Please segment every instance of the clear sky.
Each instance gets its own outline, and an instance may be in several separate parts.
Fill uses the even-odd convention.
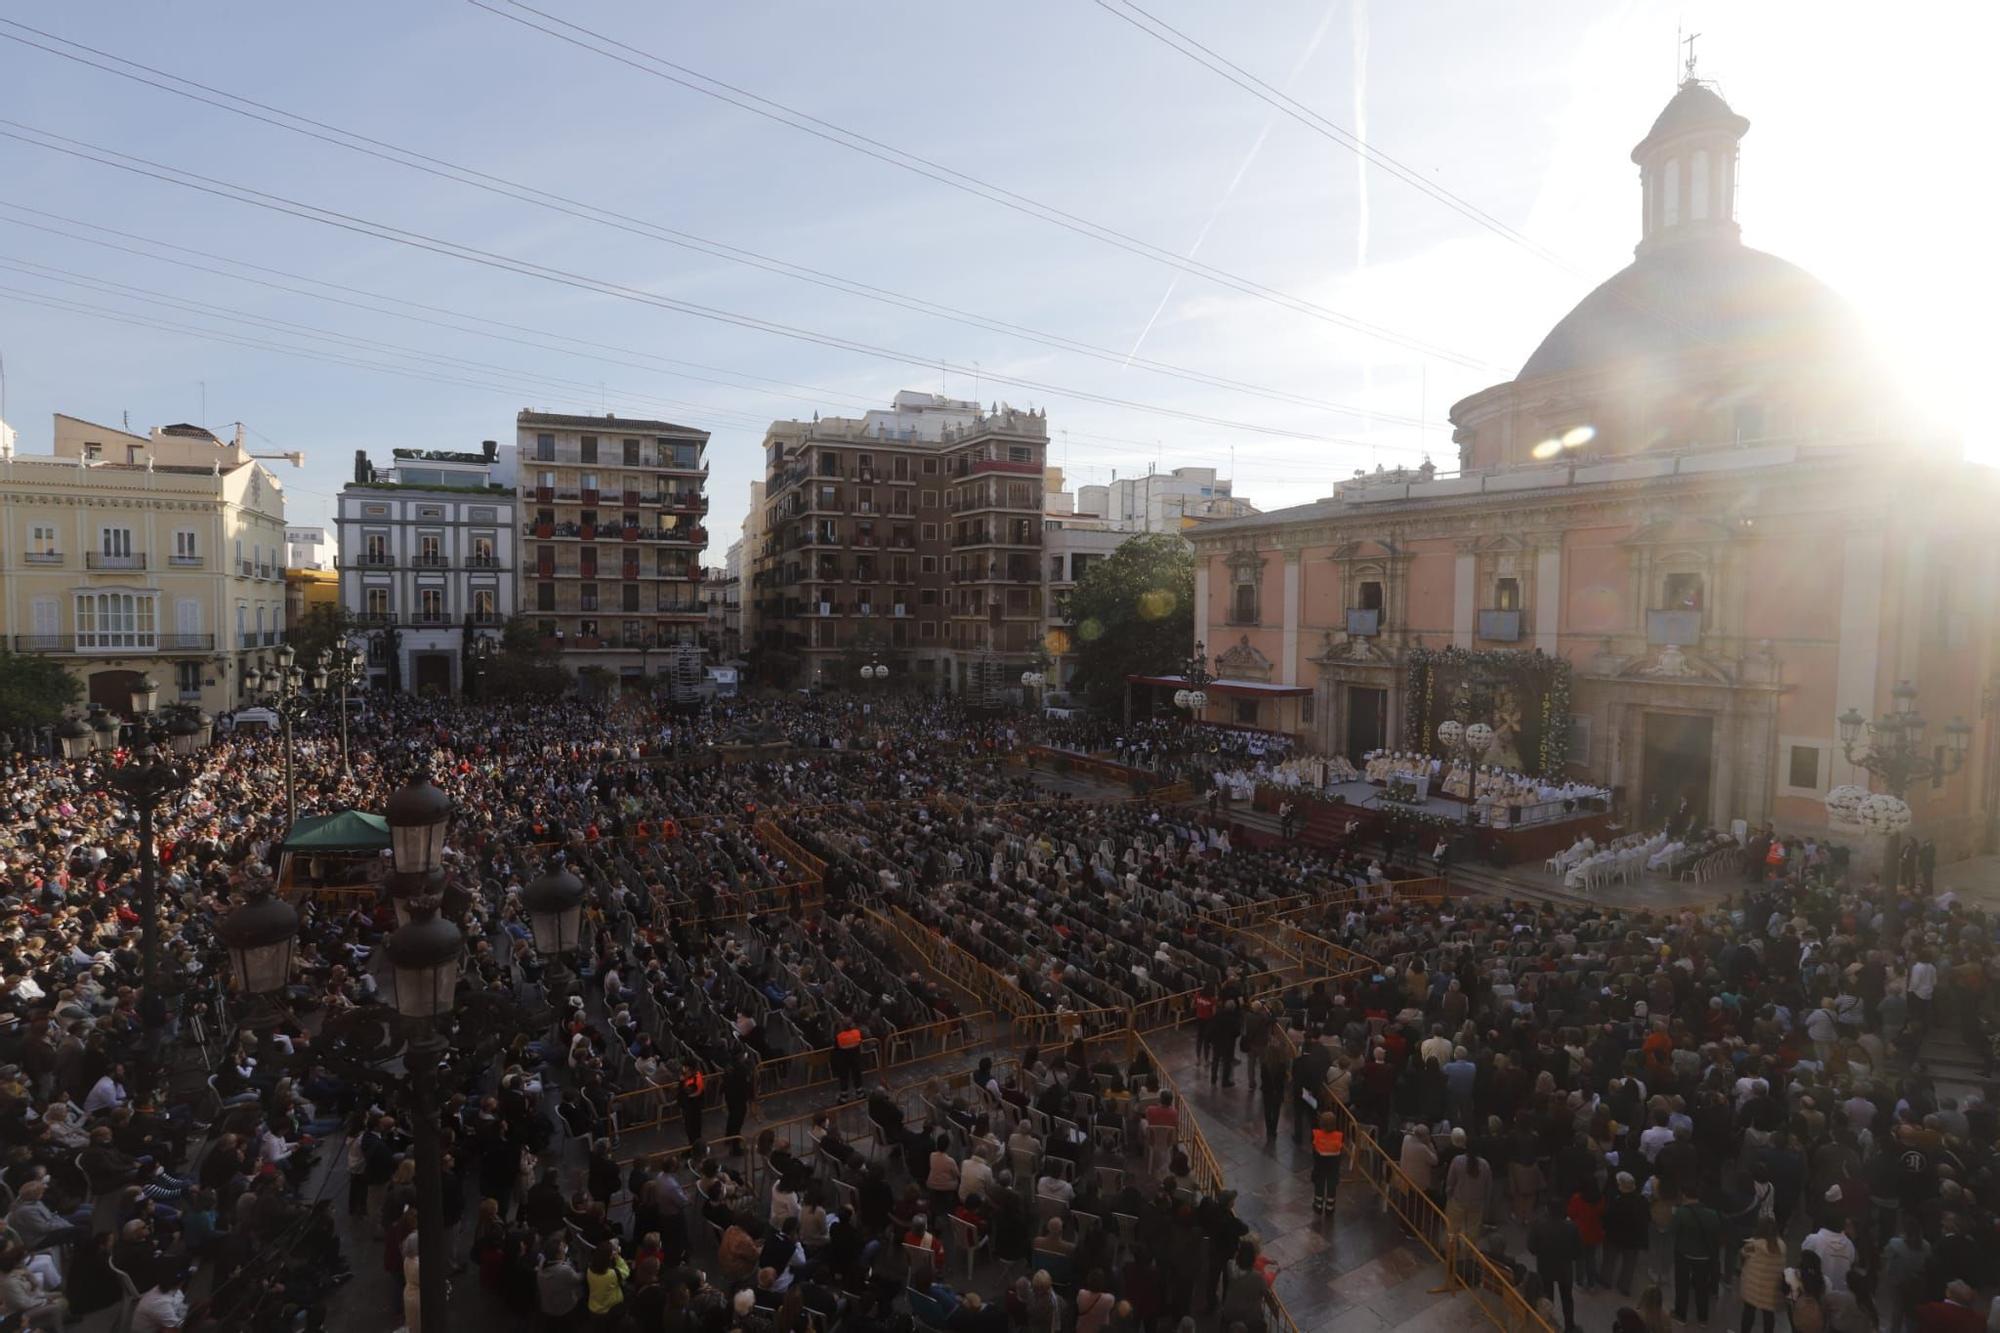
[[[0,354],[23,451],[45,451],[53,411],[106,422],[246,424],[255,449],[306,451],[303,470],[278,465],[295,523],[324,523],[355,452],[510,440],[518,407],[660,416],[711,430],[711,564],[738,532],[764,421],[860,411],[906,386],[1048,409],[1053,460],[1078,483],[1186,464],[1216,464],[1266,509],[1318,497],[1357,466],[1455,460],[1445,413],[1457,398],[1509,376],[1563,311],[1631,257],[1640,198],[1628,152],[1674,90],[1677,30],[1697,32],[1700,68],[1753,123],[1743,149],[1739,213],[1746,242],[1799,262],[1854,300],[1915,390],[1983,456],[1999,454],[1972,415],[1972,383],[1994,358],[1990,72],[2000,6],[1968,4],[1364,3],[1030,0],[1002,4],[530,2],[628,47],[620,62],[501,16],[561,28],[508,0],[297,4],[17,0],[0,17],[100,51],[86,57],[162,83],[185,80],[289,114],[512,183],[484,191],[0,39],[1,135],[66,137],[71,154],[0,136]],[[652,56],[760,96],[1041,206],[1207,265],[1270,296],[1233,289],[676,85]],[[357,219],[337,227],[83,159],[108,150]],[[1319,133],[1139,30],[1150,13],[1323,118]],[[668,242],[662,228],[831,276],[845,291]],[[661,307],[655,297],[888,350],[905,361]],[[1337,142],[1355,135],[1458,202],[1441,202]],[[1101,357],[991,327],[998,321],[1105,350]],[[1228,385],[1165,374],[1125,359],[1134,352]],[[562,282],[491,266],[493,255],[566,275]],[[365,232],[381,226],[429,239],[401,244]],[[436,251],[435,241],[480,251],[486,264]],[[555,209],[508,196],[562,194]]]

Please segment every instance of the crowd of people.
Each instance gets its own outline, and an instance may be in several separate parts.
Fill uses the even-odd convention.
[[[1233,841],[1225,811],[1054,795],[1006,757],[1028,742],[1091,750],[1179,777],[1298,764],[1284,745],[1233,729],[974,718],[937,699],[773,699],[684,714],[635,703],[483,706],[404,696],[369,698],[342,748],[330,718],[307,716],[293,754],[298,810],[285,809],[279,737],[227,729],[154,819],[163,959],[152,985],[142,973],[137,818],[100,784],[107,764],[16,753],[0,770],[0,1110],[10,1131],[0,1183],[0,1316],[40,1328],[118,1307],[135,1328],[286,1328],[376,1291],[397,1326],[415,1328],[424,1262],[553,1327],[763,1333],[889,1328],[902,1314],[947,1329],[1154,1333],[1185,1318],[1262,1329],[1271,1269],[1225,1195],[1202,1190],[1171,1143],[1181,1109],[1145,1062],[1094,1055],[1084,1040],[1150,1016],[1192,1015],[1209,1077],[1258,1089],[1273,1139],[1289,1106],[1320,1217],[1333,1218],[1341,1167],[1320,1113],[1344,1103],[1457,1229],[1485,1244],[1558,1328],[1574,1323],[1577,1288],[1614,1287],[1643,1327],[1710,1317],[1732,1291],[1745,1326],[1784,1308],[1797,1328],[1957,1330],[2000,1255],[2000,1121],[1985,1099],[1938,1094],[1919,1059],[1925,1036],[1945,1026],[1985,1050],[1995,923],[1916,884],[1861,883],[1835,848],[1760,833],[1733,854],[1746,879],[1732,906],[1667,914],[1504,901],[1408,902],[1372,890],[1394,875],[1374,848]],[[382,945],[396,918],[382,896],[304,893],[293,983],[279,1022],[235,1027],[215,924],[249,888],[274,878],[291,816],[382,806],[415,773],[435,780],[454,806],[446,861],[467,943],[461,986],[551,1017],[457,1079],[441,1109],[448,1252],[420,1253],[412,1108],[394,1086],[362,1077],[320,1033],[326,1019],[381,1004]],[[918,1107],[876,1088],[865,1143],[820,1116],[806,1150],[782,1140],[757,1145],[753,1105],[788,1058],[831,1051],[832,1100],[862,1095],[860,1055],[912,1030],[961,1024],[970,998],[917,964],[899,930],[937,933],[1007,982],[1023,1011],[1057,1016],[1045,1051],[996,1052]],[[527,882],[559,864],[586,882],[589,926],[577,994],[551,997],[520,903]],[[1297,922],[1377,966],[1267,996],[1288,962],[1224,922],[1303,894],[1336,903]],[[380,885],[386,858],[316,856],[292,865],[299,888]],[[1600,857],[1708,844],[1690,825],[1652,842],[1583,848],[1563,871]],[[820,909],[808,911],[790,845],[825,864]],[[1020,1283],[995,1286],[979,1258],[1019,1261]]]

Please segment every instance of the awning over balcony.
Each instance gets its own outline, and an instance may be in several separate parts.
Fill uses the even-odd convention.
[[[1313,694],[1310,686],[1278,684],[1246,680],[1216,679],[1206,684],[1205,689],[1208,693],[1268,698],[1303,697]],[[1154,676],[1133,674],[1126,677],[1128,683],[1158,686],[1176,689],[1189,687],[1185,676],[1169,675]]]

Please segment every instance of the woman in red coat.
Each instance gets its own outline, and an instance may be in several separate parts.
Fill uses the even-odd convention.
[[[1568,1201],[1567,1214],[1577,1231],[1580,1245],[1578,1283],[1585,1291],[1594,1290],[1602,1285],[1599,1262],[1605,1237],[1603,1220],[1606,1204],[1596,1180],[1593,1176],[1585,1179]]]

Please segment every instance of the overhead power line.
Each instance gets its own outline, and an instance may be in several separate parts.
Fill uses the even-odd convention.
[[[548,282],[726,324],[930,370],[937,369],[1076,401],[1090,402],[1269,437],[1315,440],[1367,448],[1365,441],[1240,420],[1105,394],[965,365],[680,299],[470,246],[192,172],[8,119],[0,119],[0,137],[170,184],[353,233]]]
[[[1494,370],[1495,364],[1356,317],[1191,258],[1074,213],[796,109],[515,0],[503,6],[482,0],[465,0],[474,7],[593,54],[730,105],[789,128],[1143,258],[1194,275],[1255,298],[1433,358],[1480,370]],[[536,22],[514,11],[521,10],[556,26]]]
[[[1420,419],[1333,402],[1147,357],[1136,357],[1065,335],[982,314],[789,261],[472,168],[260,102],[0,16],[0,37],[93,69],[323,143],[597,225],[733,262],[852,296],[1124,366],[1133,365],[1161,375],[1275,400],[1394,424],[1423,425]]]
[[[1128,0],[1093,0],[1100,8],[1262,100],[1290,118],[1360,156],[1370,164],[1550,264],[1570,272],[1578,272],[1564,259],[1507,223],[1427,177],[1175,27]]]

